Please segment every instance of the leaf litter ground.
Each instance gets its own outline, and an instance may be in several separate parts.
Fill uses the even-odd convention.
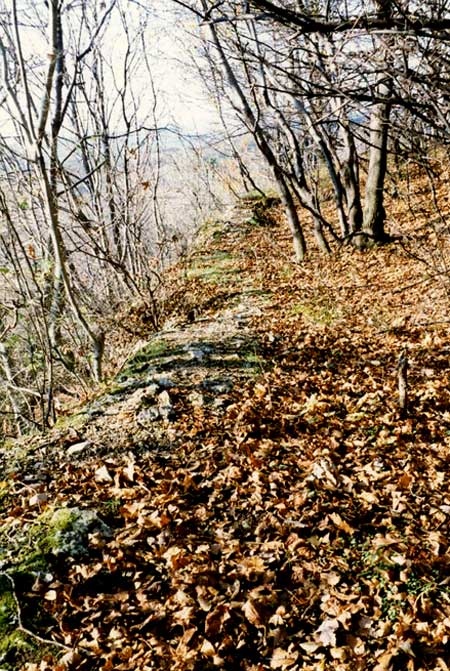
[[[290,241],[279,213],[274,209],[272,225],[256,226],[241,211],[204,235],[193,254],[180,291],[196,310],[187,320],[187,306],[174,313],[146,361],[139,359],[119,376],[117,385],[79,413],[83,421],[30,442],[27,452],[2,452],[10,486],[3,504],[3,574],[14,575],[16,534],[33,546],[31,528],[47,509],[80,507],[95,510],[111,529],[110,537],[90,533],[88,554],[80,558],[48,556],[49,568],[30,585],[15,577],[15,591],[27,629],[66,648],[45,654],[41,662],[17,662],[15,669],[145,670],[268,669],[358,671],[447,669],[450,656],[449,452],[450,438],[448,306],[446,278],[417,260],[435,232],[409,236],[399,243],[361,253],[344,246],[330,259],[314,255],[299,268],[291,263]],[[397,359],[404,349],[410,361],[408,417],[400,418],[397,403]],[[44,628],[33,621],[32,605],[38,602],[48,616]]]

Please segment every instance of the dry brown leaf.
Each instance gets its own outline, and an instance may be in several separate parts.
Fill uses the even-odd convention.
[[[393,653],[387,652],[380,655],[377,659],[377,663],[375,667],[374,666],[374,671],[391,671],[392,667]]]
[[[318,634],[318,638],[323,645],[329,647],[336,647],[336,633],[340,626],[340,622],[335,618],[326,618],[320,625],[316,632]]]
[[[104,464],[103,466],[102,466],[96,470],[94,475],[96,482],[103,483],[111,483],[113,482],[113,478]]]
[[[206,639],[204,639],[202,645],[200,649],[201,654],[202,654],[208,657],[212,657],[215,655],[215,651],[214,647],[210,641]]]
[[[248,600],[243,604],[242,609],[245,616],[250,623],[257,627],[262,626],[261,614],[259,612],[255,604],[252,600]]]
[[[205,634],[208,636],[216,637],[222,630],[225,622],[230,619],[229,608],[228,604],[219,604],[215,609],[209,612],[206,618],[205,623]]]
[[[240,574],[246,577],[253,575],[263,574],[267,570],[265,562],[258,556],[251,556],[243,559],[238,565]]]
[[[273,652],[270,663],[270,667],[273,669],[286,669],[296,663],[298,657],[298,653],[294,651],[290,650],[284,650],[281,648],[276,648]]]
[[[330,513],[329,517],[335,526],[346,533],[351,534],[355,533],[355,529],[348,524],[338,513]]]
[[[56,590],[49,590],[44,594],[44,598],[48,601],[56,601],[57,597],[57,594]]]

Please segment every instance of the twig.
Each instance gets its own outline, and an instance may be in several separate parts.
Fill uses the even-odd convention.
[[[11,585],[12,596],[15,603],[17,614],[17,629],[21,632],[47,645],[52,645],[71,652],[73,648],[54,640],[44,638],[33,632],[23,625],[22,618],[22,612],[19,600],[17,595],[15,582],[13,577],[4,571],[0,571],[0,577],[3,577],[7,579]]]
[[[405,348],[401,353],[398,362],[397,370],[398,372],[398,388],[399,400],[400,416],[402,419],[407,417],[408,411],[408,384],[407,380],[408,364],[407,351]]]

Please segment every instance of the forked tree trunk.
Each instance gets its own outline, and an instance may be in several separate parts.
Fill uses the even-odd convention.
[[[349,230],[353,240],[358,244],[358,239],[361,237],[356,234],[362,229],[363,217],[359,179],[359,169],[358,156],[353,135],[348,123],[343,123],[341,134],[344,146],[343,175],[342,179],[345,196]]]
[[[51,0],[49,7],[49,45],[51,50],[45,90],[39,123],[35,136],[36,146],[36,161],[47,213],[54,260],[54,280],[49,332],[57,340],[59,312],[64,304],[62,289],[78,323],[91,343],[93,350],[93,363],[92,368],[94,377],[98,382],[102,377],[101,360],[104,344],[104,336],[95,332],[90,325],[79,304],[74,292],[69,273],[64,242],[59,219],[58,186],[58,140],[63,118],[62,92],[64,67],[64,49],[61,19],[61,6],[57,0]],[[43,149],[43,145],[47,138],[46,128],[50,115],[51,134],[50,136],[49,159]]]

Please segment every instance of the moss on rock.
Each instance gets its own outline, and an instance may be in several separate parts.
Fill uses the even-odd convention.
[[[100,518],[98,514],[95,510],[88,510],[77,508],[61,508],[54,512],[48,522],[48,527],[49,531],[47,539],[49,549],[56,556],[69,556],[73,558],[79,558],[89,554],[89,534],[96,533],[101,535],[105,538],[110,538],[112,534],[111,530]]]
[[[19,629],[19,618],[18,605],[15,599],[13,589],[13,582],[5,575],[0,575],[0,671],[15,671],[20,668],[28,661],[38,662],[51,651],[51,646],[41,642]],[[41,608],[38,599],[33,599],[32,605],[24,600],[21,612],[22,619],[26,618],[23,623],[27,628],[35,630],[40,627],[45,628],[49,623],[49,616]],[[18,576],[15,576],[15,583],[23,587],[23,583],[19,583]]]

